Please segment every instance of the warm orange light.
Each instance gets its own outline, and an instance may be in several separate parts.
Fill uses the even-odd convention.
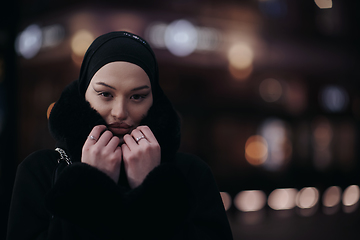
[[[83,57],[86,51],[94,39],[94,37],[91,32],[88,31],[83,29],[84,30],[80,30],[75,33],[71,40],[71,48],[74,54],[80,57]]]
[[[257,166],[263,164],[266,160],[268,156],[268,145],[266,141],[263,137],[258,135],[254,135],[254,136],[249,137],[245,145],[245,157],[248,162],[253,165]]]
[[[56,102],[54,102],[50,104],[47,110],[47,119],[49,119],[50,114],[53,107],[55,103]]]
[[[235,68],[235,67],[230,64],[229,66],[229,70],[232,76],[236,79],[242,81],[247,79],[251,74],[253,70],[253,66],[251,64],[249,67],[242,69]]]
[[[230,64],[237,69],[246,69],[250,67],[252,65],[253,61],[253,50],[245,43],[243,43],[239,42],[231,47],[228,52],[228,59]]]

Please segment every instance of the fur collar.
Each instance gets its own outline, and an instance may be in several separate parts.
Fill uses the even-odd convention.
[[[65,88],[52,110],[49,119],[49,126],[50,132],[57,142],[57,146],[64,148],[70,156],[73,162],[80,161],[81,155],[82,147],[93,127],[97,125],[106,125],[106,122],[102,118],[79,93],[78,88],[78,81],[74,81]],[[174,158],[175,154],[179,147],[180,143],[180,123],[179,118],[172,105],[164,94],[161,98],[156,101],[150,109],[147,116],[143,120],[141,125],[147,125],[152,130],[160,145],[162,154],[162,162],[170,161]]]

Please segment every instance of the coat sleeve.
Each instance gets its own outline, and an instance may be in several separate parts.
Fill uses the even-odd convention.
[[[177,163],[182,170],[188,182],[191,183],[191,190],[193,198],[191,202],[189,213],[186,218],[179,227],[176,234],[173,238],[173,240],[177,239],[198,240],[196,239],[213,240],[219,239],[226,240],[232,240],[233,238],[229,223],[217,185],[210,168],[200,159],[195,156],[187,154],[183,154],[182,158]]]
[[[81,229],[75,227],[50,214],[46,208],[44,202],[45,196],[51,187],[52,183],[53,171],[56,167],[58,154],[51,150],[42,150],[32,154],[23,161],[18,167],[14,184],[11,204],[9,213],[7,237],[8,240],[37,239],[35,240],[56,239],[75,239],[68,236],[70,235],[88,237],[87,239],[91,239],[91,235]]]
[[[180,170],[176,168],[175,164],[162,164],[151,171],[140,186],[129,191],[124,190],[116,184],[104,173],[84,163],[74,163],[63,170],[54,186],[45,196],[45,203],[46,209],[56,216],[82,229],[85,229],[93,235],[101,239],[169,239],[173,235],[175,230],[184,220],[189,211],[189,198],[190,193],[188,183]]]

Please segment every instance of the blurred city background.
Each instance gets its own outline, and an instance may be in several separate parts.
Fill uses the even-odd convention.
[[[360,230],[359,189],[359,136],[360,105],[359,78],[359,44],[360,2],[339,0],[180,0],[126,1],[104,0],[100,1],[66,0],[20,0],[8,2],[0,8],[0,191],[1,240],[5,235],[7,215],[16,167],[30,153],[39,149],[54,148],[55,143],[48,132],[47,114],[65,86],[78,77],[81,60],[89,44],[99,35],[113,30],[126,30],[144,37],[152,46],[159,62],[161,85],[181,115],[183,128],[181,150],[198,155],[211,167],[221,192],[235,239],[359,239]]]

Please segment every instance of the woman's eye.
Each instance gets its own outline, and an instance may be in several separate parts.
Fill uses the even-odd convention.
[[[106,98],[110,98],[112,95],[108,92],[98,92],[98,95]]]
[[[101,95],[105,97],[109,97],[111,95],[109,93],[105,92],[104,91]]]
[[[136,95],[132,95],[131,98],[131,99],[138,100],[144,99],[146,96],[145,95],[135,94]]]

